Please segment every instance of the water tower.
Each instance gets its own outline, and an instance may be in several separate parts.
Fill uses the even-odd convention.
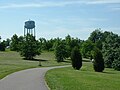
[[[24,31],[24,37],[26,34],[30,34],[34,36],[35,36],[35,22],[31,20],[25,22]]]

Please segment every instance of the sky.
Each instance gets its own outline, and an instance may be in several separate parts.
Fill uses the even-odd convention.
[[[2,38],[3,39],[11,38],[14,34],[17,34],[19,36],[24,35],[23,31],[24,29],[24,25],[25,21],[30,20],[28,19],[33,20],[35,21],[36,29],[36,37],[38,38],[42,37],[47,39],[56,38],[58,37],[63,38],[69,34],[70,35],[73,37],[77,37],[81,39],[82,40],[86,40],[90,35],[90,33],[96,29],[101,28],[102,31],[111,31],[119,35],[120,35],[120,0],[0,0],[0,35]]]

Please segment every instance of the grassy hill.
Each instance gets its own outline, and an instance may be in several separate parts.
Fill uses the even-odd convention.
[[[33,61],[29,60],[24,60],[23,57],[20,56],[18,52],[11,51],[8,51],[4,52],[0,52],[0,79],[11,73],[21,70],[30,68],[34,68],[39,67],[39,60],[41,61],[42,67],[51,66],[62,65],[69,64],[69,62],[67,62],[57,63],[55,60],[54,53],[52,52],[44,52],[39,56],[38,56],[34,59],[37,59]]]
[[[71,67],[56,69],[55,69],[48,71],[45,77],[48,84],[51,89],[52,90],[120,90],[120,73],[119,71],[115,71],[112,69],[105,69],[103,73],[95,72],[94,71],[92,67],[92,63],[88,62],[85,62],[82,67],[81,70],[75,70]]]

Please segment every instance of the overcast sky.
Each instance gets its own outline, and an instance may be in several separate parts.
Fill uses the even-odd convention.
[[[69,34],[70,35],[73,37],[77,37],[81,39],[87,39],[91,32],[98,28],[100,28],[104,31],[111,31],[120,35],[120,0],[0,0],[0,35],[2,38],[3,39],[9,38],[13,36],[13,34],[17,34],[18,36],[23,35],[24,22],[30,19],[35,21],[36,23],[36,30],[37,38],[42,37],[46,38],[47,39],[58,37],[64,38],[65,36]]]

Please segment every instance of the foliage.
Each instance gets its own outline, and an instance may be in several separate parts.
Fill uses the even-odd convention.
[[[22,43],[21,42],[20,51],[21,56],[24,56],[26,58],[24,59],[32,60],[34,56],[35,58],[36,55],[40,55],[40,52],[39,43],[36,39],[35,41],[35,37],[29,34],[27,34],[27,37],[26,35]]]
[[[106,38],[104,42],[103,43],[103,47],[102,51],[104,56],[105,62],[105,66],[109,68],[111,68],[113,64],[114,60],[118,60],[120,56],[120,50],[119,52],[120,44],[120,37],[118,35],[114,34],[111,32],[112,33],[107,33],[108,37],[107,35]]]
[[[120,48],[118,48],[115,53],[114,56],[115,59],[114,60],[112,64],[112,68],[114,68],[116,70],[120,71]]]
[[[77,38],[73,38],[69,35],[65,37],[65,40],[67,52],[68,54],[67,53],[68,56],[66,57],[70,57],[71,56],[71,52],[74,47],[82,48],[81,47],[81,45],[83,41]]]
[[[53,46],[55,42],[55,39],[46,40],[45,38],[39,38],[39,41],[41,45],[41,48],[42,50],[53,51]]]
[[[94,43],[102,39],[102,33],[100,28],[98,29],[97,29],[91,33],[90,37],[88,39],[92,41]]]
[[[112,64],[114,60],[114,53],[111,49],[105,53],[104,56],[105,63],[105,67],[110,68],[112,67]]]
[[[97,30],[93,31],[88,39],[88,40],[92,41],[95,45],[95,47],[100,48],[98,49],[102,50],[103,55],[105,62],[105,67],[112,68],[112,67],[115,68],[111,65],[115,65],[113,63],[115,59],[116,61],[115,60],[116,64],[117,64],[116,60],[117,61],[119,62],[120,52],[118,49],[120,48],[120,36],[118,36],[118,35],[111,32],[105,31],[104,33],[100,30],[102,29],[95,29]]]
[[[98,72],[102,72],[104,69],[104,60],[102,54],[100,50],[96,48],[95,50],[94,48],[93,55],[94,61],[93,62],[93,66],[95,71]]]
[[[6,45],[5,41],[4,39],[1,43],[1,35],[0,37],[0,51],[5,51]]]
[[[95,44],[93,43],[89,40],[86,40],[88,41],[83,42],[81,50],[82,54],[84,58],[87,58],[91,57],[91,51],[95,48]]]
[[[79,70],[82,66],[82,57],[80,52],[78,48],[76,47],[74,47],[71,53],[72,66],[73,68]]]
[[[0,51],[5,51],[5,46],[4,42],[1,42],[0,45]]]
[[[120,57],[119,59],[115,59],[112,64],[112,67],[116,70],[120,71]]]
[[[55,56],[57,60],[57,62],[62,62],[66,57],[66,52],[67,54],[66,49],[66,47],[64,43],[63,42],[59,42],[61,43],[58,43],[55,49]]]
[[[11,38],[10,50],[13,51],[19,51],[19,45],[18,47],[19,41],[18,36],[16,34],[12,36],[14,37]]]

